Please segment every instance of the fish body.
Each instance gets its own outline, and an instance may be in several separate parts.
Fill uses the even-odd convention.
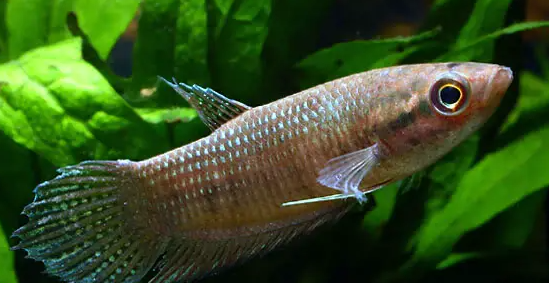
[[[360,73],[326,83],[259,107],[253,108],[226,98],[210,89],[173,83],[172,87],[196,108],[201,118],[214,131],[208,136],[163,154],[141,161],[90,161],[61,169],[61,176],[37,186],[35,201],[24,209],[30,222],[15,232],[23,240],[16,248],[25,248],[31,257],[44,262],[48,271],[66,281],[138,282],[161,257],[160,271],[150,282],[175,282],[195,279],[268,251],[343,215],[354,204],[348,198],[365,201],[365,194],[408,176],[433,163],[481,126],[494,111],[512,80],[512,73],[508,68],[496,65],[475,63],[438,63],[399,66]],[[316,201],[335,194],[331,201]]]

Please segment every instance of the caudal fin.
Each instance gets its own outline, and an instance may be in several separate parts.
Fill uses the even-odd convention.
[[[23,249],[28,252],[28,257],[43,262],[48,273],[59,277],[65,282],[138,282],[153,265],[164,249],[160,240],[135,230],[127,224],[124,218],[125,201],[121,190],[133,188],[131,165],[132,161],[89,161],[60,169],[60,174],[57,178],[43,183],[36,188],[34,202],[25,207],[23,213],[29,217],[29,222],[14,232],[13,236],[19,237],[22,241],[12,250]]]

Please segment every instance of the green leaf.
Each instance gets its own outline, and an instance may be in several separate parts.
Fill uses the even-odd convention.
[[[537,130],[541,127],[546,126],[549,122],[546,114],[549,109],[549,83],[545,80],[540,78],[529,72],[524,72],[520,74],[520,95],[515,109],[511,112],[501,130],[501,134],[497,141],[497,147],[501,147],[508,143],[521,137],[531,131]]]
[[[9,58],[15,58],[27,51],[47,43],[51,22],[55,20],[49,18],[52,11],[58,1],[26,0],[10,0],[7,5],[6,12],[6,25],[8,37],[8,50]]]
[[[547,190],[541,190],[529,195],[520,201],[514,204],[478,229],[467,234],[456,244],[456,249],[463,250],[482,250],[491,251],[495,250],[499,251],[516,250],[524,248],[529,239],[532,235],[534,228],[540,217],[544,213],[543,207],[547,194]]]
[[[7,1],[0,1],[0,63],[1,63],[7,60],[8,50],[7,44],[6,23],[6,13]]]
[[[536,232],[536,225],[544,214],[545,201],[547,200],[548,191],[546,189],[533,193],[500,215],[494,224],[497,228],[495,229],[497,237],[496,244],[506,248],[515,249],[521,248],[528,244],[533,232]]]
[[[152,124],[157,124],[169,122],[175,122],[180,121],[187,122],[197,117],[196,111],[192,108],[176,108],[170,109],[144,108],[142,109],[136,109],[137,113],[146,121]]]
[[[406,179],[400,186],[398,194],[395,200],[376,200],[376,202],[385,201],[392,201],[393,210],[380,238],[380,258],[385,258],[391,265],[383,268],[393,272],[401,262],[398,258],[407,259],[409,253],[418,240],[418,229],[423,223],[424,219],[436,214],[446,206],[463,175],[473,164],[478,145],[478,134],[467,139],[436,163],[428,168]],[[390,247],[390,253],[385,255],[387,248]]]
[[[451,45],[459,35],[460,31],[470,18],[470,16],[477,0],[436,0],[431,6],[428,14],[421,28],[422,31],[430,30],[436,27],[441,27],[443,31],[437,35],[437,39]],[[451,17],[447,16],[451,14]]]
[[[477,0],[435,0],[430,6],[430,10],[426,17],[422,22],[418,32],[423,32],[439,28],[441,31],[434,36],[425,47],[404,59],[402,62],[403,64],[432,62],[443,54],[447,53],[449,49],[455,42],[460,34],[461,29],[469,20],[474,7]]]
[[[541,76],[545,78],[549,78],[549,54],[546,48],[548,46],[545,44],[540,44],[536,46],[535,45],[533,53],[535,61],[539,64],[539,65]]]
[[[511,0],[437,0],[433,5],[423,29],[429,29],[439,25],[443,31],[435,40],[440,42],[438,49],[430,50],[430,54],[425,54],[421,59],[425,60],[442,62],[449,61],[474,61],[491,62],[493,58],[495,39],[503,35],[515,33],[523,30],[541,27],[536,24],[526,23],[518,23],[504,29],[500,30],[504,24],[504,20],[512,2]],[[451,13],[452,17],[448,17]]]
[[[5,283],[18,283],[16,276],[14,272],[14,262],[13,257],[14,259],[13,252],[9,251],[9,246],[3,230],[0,225],[0,282]]]
[[[191,84],[198,84],[204,86],[210,86],[210,77],[207,63],[208,41],[205,0],[146,0],[142,2],[137,40],[134,48],[132,80],[130,101],[143,107],[158,106],[171,107],[182,101],[167,85],[158,83],[157,75],[169,78],[174,77],[183,82]],[[139,95],[141,89],[152,87],[158,85],[158,90],[153,97],[144,97]]]
[[[297,63],[308,55],[318,50],[318,43],[325,34],[324,20],[331,13],[334,0],[278,0],[272,2],[272,8],[268,25],[268,33],[262,53],[264,84],[260,99],[253,102],[261,104],[272,101],[288,94],[295,93],[300,90],[295,67]]]
[[[90,41],[91,45],[95,48],[101,58],[106,60],[112,48],[115,44],[119,37],[126,29],[134,17],[141,1],[135,0],[96,0],[92,1],[86,0],[75,0],[73,9],[78,18],[78,24],[81,29],[86,35]]]
[[[253,105],[253,99],[257,101],[263,75],[262,68],[261,55],[268,32],[269,17],[271,12],[271,0],[207,0],[209,29],[208,35],[211,59],[210,64],[213,87],[229,97],[238,97],[241,101]]]
[[[13,212],[18,211],[32,199],[32,189],[35,185],[36,176],[34,163],[35,159],[31,151],[16,143],[0,131],[0,155],[4,161],[9,159],[9,162],[4,162],[0,163],[0,191],[2,194],[2,198],[0,198],[0,222],[6,231],[14,231],[17,227],[18,213]]]
[[[473,252],[469,253],[454,253],[450,254],[447,258],[439,263],[436,268],[439,269],[444,269],[471,259],[475,258],[479,258],[485,256],[484,254],[476,252]]]
[[[110,51],[119,37],[127,27],[135,14],[139,4],[137,0],[99,0],[95,1],[81,0],[52,0],[48,1],[36,0],[9,0],[7,7],[6,23],[8,35],[8,50],[10,59],[16,58],[25,52],[44,45],[55,43],[68,39],[71,35],[66,20],[69,13],[74,12],[78,19],[78,23],[102,59],[106,59]]]
[[[503,26],[506,13],[512,0],[477,0],[467,23],[462,28],[456,41],[454,48],[458,49],[468,45],[471,42],[484,35],[497,30]],[[488,13],[490,16],[486,16]]]
[[[309,56],[300,62],[297,66],[303,74],[301,86],[303,88],[309,87],[320,83],[371,69],[389,66],[396,64],[400,61],[423,47],[422,43],[437,34],[438,30],[433,30],[409,37],[401,37],[379,40],[361,40],[336,44],[332,47],[324,49]]]
[[[494,48],[488,49],[483,44],[489,43],[493,43],[495,39],[502,36],[528,30],[549,26],[549,22],[526,22],[515,24],[480,37],[475,40],[467,42],[453,48],[447,53],[436,59],[437,62],[454,61],[467,61],[484,59],[487,62],[491,57],[482,57],[484,53],[482,52],[490,52]]]
[[[504,26],[504,20],[512,0],[480,0],[475,2],[475,6],[468,21],[461,30],[452,49],[457,50],[462,49],[482,36],[496,31]],[[489,62],[493,59],[494,53],[495,37],[491,40],[486,40],[481,43],[477,43],[475,48],[468,48],[466,52],[460,54],[459,58],[453,59],[459,61],[463,60]],[[486,16],[488,13],[490,16]]]
[[[448,53],[448,49],[459,49],[463,46],[486,34],[501,28],[511,0],[437,0],[432,4],[430,13],[423,25],[422,30],[431,29],[435,27],[441,27],[443,31],[434,40],[438,45],[434,44],[434,48],[421,53],[421,56],[413,56],[415,61],[431,61]],[[484,42],[483,46],[478,46],[473,50],[469,50],[470,57],[474,57],[475,61],[491,61],[493,50],[493,42]],[[447,55],[441,60],[452,61],[460,61],[461,59],[454,59],[451,55]]]
[[[396,203],[396,198],[399,188],[398,183],[396,183],[383,188],[374,192],[373,195],[376,201],[376,207],[370,212],[366,214],[363,220],[363,224],[366,229],[372,236],[372,241],[376,241],[382,234],[383,229],[386,224],[389,220],[392,214],[394,207]]]
[[[167,149],[167,144],[163,133],[159,133],[139,117],[110,86],[106,80],[90,65],[81,59],[81,39],[71,39],[57,44],[33,50],[25,54],[19,59],[0,66],[0,130],[18,143],[36,152],[58,166],[72,164],[83,159],[122,158],[137,159],[147,157]]]
[[[474,164],[479,142],[479,138],[478,134],[474,134],[459,145],[450,152],[444,156],[435,164],[429,168],[427,176],[428,182],[427,186],[422,189],[428,189],[429,196],[426,202],[426,215],[430,215],[435,213],[446,206],[456,189],[458,184],[463,176],[463,172],[466,172]]]
[[[538,251],[533,252],[513,251],[514,252],[496,253],[478,253],[456,254],[452,255],[449,259],[442,263],[436,271],[432,272],[420,282],[443,282],[447,283],[468,281],[466,282],[546,282],[549,278],[549,270],[547,263],[546,255]]]
[[[436,263],[446,256],[463,234],[478,227],[523,198],[549,184],[549,175],[545,174],[546,168],[546,162],[549,158],[549,151],[546,150],[549,137],[549,128],[545,128],[539,131],[531,133],[518,142],[513,143],[501,150],[489,155],[464,175],[449,203],[440,212],[429,219],[423,226],[419,235],[415,252],[411,263],[418,262]]]

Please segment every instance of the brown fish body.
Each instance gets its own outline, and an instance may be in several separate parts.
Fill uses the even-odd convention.
[[[378,166],[360,185],[365,190],[405,177],[427,165],[420,157],[414,156],[413,149],[422,143],[421,139],[433,135],[455,134],[439,123],[433,124],[434,112],[423,95],[431,85],[415,78],[426,78],[437,69],[449,67],[442,65],[407,66],[358,74],[315,87],[267,105],[252,109],[223,125],[207,137],[167,153],[136,164],[144,194],[137,199],[155,200],[147,204],[149,211],[157,211],[153,223],[157,223],[159,231],[206,237],[232,237],[237,234],[256,233],[276,229],[338,210],[350,202],[323,202],[282,208],[281,204],[289,201],[325,196],[337,192],[316,182],[318,173],[330,159],[370,146],[376,142],[384,145],[384,154],[394,156]],[[435,144],[429,150],[431,154],[441,156],[452,147]],[[428,140],[445,141],[448,136]],[[456,123],[447,126],[457,128]],[[419,150],[423,156],[426,150]]]
[[[255,255],[264,253],[343,214],[354,202],[342,199],[283,206],[287,202],[320,198],[342,192],[345,196],[356,184],[362,192],[367,192],[403,178],[431,164],[476,130],[493,112],[512,79],[510,70],[501,66],[475,63],[442,63],[400,66],[361,73],[323,84],[260,107],[250,108],[234,103],[236,108],[219,108],[226,114],[231,109],[242,109],[242,113],[216,125],[216,114],[204,104],[195,104],[203,120],[215,129],[209,136],[163,154],[138,162],[88,162],[62,169],[63,175],[38,187],[36,200],[24,210],[31,221],[16,232],[22,241],[18,248],[26,248],[30,255],[43,260],[49,272],[69,281],[109,279],[113,282],[137,282],[153,265],[157,258],[165,254],[164,266],[151,282],[173,282],[197,278]],[[77,204],[59,212],[55,218],[42,214],[57,209],[59,202],[77,200]],[[197,89],[212,101],[232,103],[224,97],[220,98],[203,89]],[[107,218],[97,225],[98,214],[88,214],[89,209],[98,209]],[[77,227],[91,225],[86,236],[79,236]],[[100,234],[97,245],[79,245]],[[88,259],[100,246],[107,246],[94,259]],[[70,237],[57,239],[60,228]],[[44,239],[36,239],[37,233],[45,233]],[[41,245],[46,239],[55,245]],[[187,99],[195,99],[182,90]],[[50,226],[44,232],[42,223]],[[60,221],[71,215],[70,221]]]

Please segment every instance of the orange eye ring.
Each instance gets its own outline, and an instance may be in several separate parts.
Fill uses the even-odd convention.
[[[436,82],[431,88],[430,95],[431,103],[437,111],[439,113],[446,116],[451,116],[459,114],[465,109],[468,104],[469,98],[469,92],[467,87],[458,80],[451,78],[443,78]]]

